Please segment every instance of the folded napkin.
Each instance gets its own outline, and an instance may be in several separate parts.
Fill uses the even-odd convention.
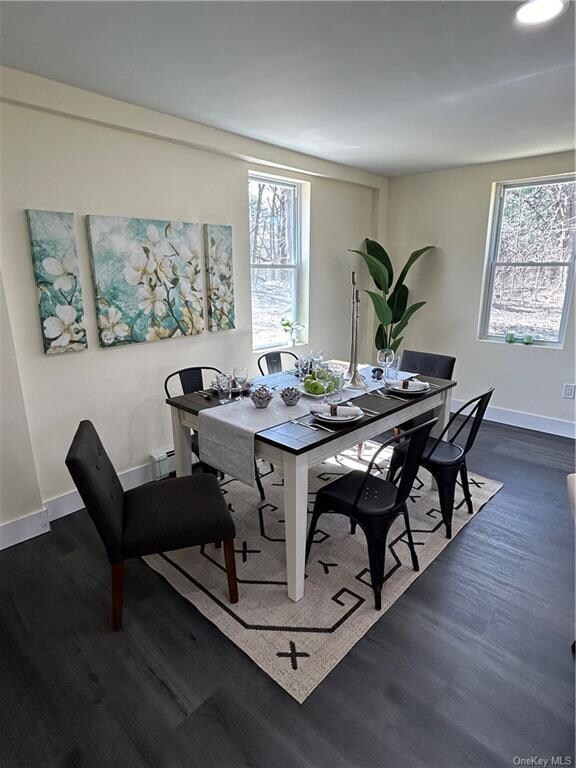
[[[338,405],[336,408],[336,416],[345,416],[350,417],[363,415],[362,409],[356,406],[346,406]],[[313,415],[330,415],[331,411],[330,405],[326,404],[321,404],[311,408],[309,412]]]

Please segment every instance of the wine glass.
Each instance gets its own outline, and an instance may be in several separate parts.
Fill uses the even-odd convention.
[[[388,369],[390,365],[394,359],[394,350],[386,348],[378,350],[377,357],[377,361],[379,366],[383,367],[384,371],[384,384],[388,376]]]
[[[239,399],[242,398],[242,393],[244,392],[248,378],[248,372],[247,368],[243,367],[235,367],[233,370],[233,377],[236,385],[239,389]]]

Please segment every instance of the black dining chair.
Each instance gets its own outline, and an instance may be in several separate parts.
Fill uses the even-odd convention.
[[[85,420],[80,422],[65,460],[66,465],[103,542],[111,565],[112,585],[112,622],[114,631],[122,628],[124,581],[124,560],[131,558],[210,543],[223,544],[230,603],[237,603],[238,595],[234,548],[235,525],[216,478],[210,475],[197,475],[151,482],[125,492],[92,422]]]
[[[212,372],[212,377],[223,372],[220,369],[209,366],[200,366],[196,367],[191,367],[179,370],[172,373],[166,377],[164,384],[165,393],[168,398],[175,396],[175,393],[169,385],[171,381],[178,379],[182,390],[183,394],[189,394],[204,389],[205,385],[204,372]],[[192,431],[191,436],[191,449],[199,461],[199,465],[201,470],[206,473],[218,476],[221,473],[217,469],[205,463],[200,460],[199,439],[197,432]],[[255,477],[258,490],[261,500],[265,500],[265,494],[257,464],[255,461]]]
[[[299,359],[297,355],[288,351],[274,351],[263,354],[258,358],[257,363],[259,370],[262,375],[268,375],[281,372],[284,370],[282,359],[282,356],[287,356],[296,361]],[[263,367],[263,361],[267,367],[265,371]],[[290,365],[295,365],[292,361]]]
[[[439,354],[405,350],[402,355],[400,363],[400,368],[403,372],[416,373],[427,376],[448,380],[452,379],[456,358]],[[430,413],[425,413],[420,416],[410,419],[400,425],[397,429],[406,430],[423,423],[430,417]],[[372,438],[374,442],[382,442],[388,439],[388,432]],[[357,447],[358,458],[362,459],[363,445],[361,442]]]
[[[306,559],[309,557],[318,520],[323,513],[335,513],[351,518],[351,532],[355,533],[356,525],[360,526],[366,537],[371,578],[376,610],[381,610],[381,594],[384,578],[386,542],[389,529],[398,516],[402,515],[406,526],[406,533],[414,570],[420,570],[410,526],[407,502],[430,431],[438,420],[432,419],[412,429],[390,437],[375,453],[366,471],[355,470],[341,477],[320,489],[317,494],[307,540]],[[392,445],[402,445],[406,448],[402,455],[402,463],[396,484],[371,474],[372,470],[381,451]]]
[[[473,446],[494,389],[493,387],[489,391],[470,400],[455,412],[438,438],[430,438],[424,450],[420,464],[431,473],[437,484],[442,517],[448,539],[452,538],[452,522],[455,492],[458,474],[460,478],[468,513],[473,515],[473,506],[469,488],[466,460],[467,455]],[[387,476],[390,481],[394,481],[396,473],[402,465],[404,448],[398,445],[394,450],[390,463]],[[459,435],[466,435],[467,431],[467,436],[462,445],[456,442]],[[462,416],[463,412],[469,409],[468,413]]]
[[[405,350],[402,355],[400,365],[402,371],[413,373],[418,373],[424,376],[436,377],[442,379],[451,380],[453,375],[456,359],[455,357],[432,353],[422,352],[409,350]]]

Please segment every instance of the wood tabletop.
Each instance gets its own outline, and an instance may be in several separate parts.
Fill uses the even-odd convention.
[[[417,397],[407,397],[403,399],[385,399],[369,393],[354,398],[352,402],[356,406],[374,411],[375,415],[367,414],[361,419],[350,424],[334,427],[334,432],[329,432],[322,429],[312,430],[305,426],[289,422],[290,410],[287,406],[287,421],[257,433],[257,439],[293,454],[299,454],[335,439],[372,421],[380,420],[393,413],[406,409],[415,402],[420,402],[456,386],[456,382],[431,377],[419,376],[420,380],[427,381],[433,385],[429,392]],[[215,393],[207,400],[198,393],[192,393],[169,398],[165,402],[173,407],[196,415],[205,408],[220,407],[218,397]],[[285,372],[259,377],[253,381],[258,385],[263,384],[278,389],[298,383],[296,377],[290,373]],[[299,420],[314,426],[313,417]]]

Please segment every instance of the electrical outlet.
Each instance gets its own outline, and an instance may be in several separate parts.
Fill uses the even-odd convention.
[[[576,392],[576,385],[574,384],[567,383],[563,385],[563,399],[574,399]]]

